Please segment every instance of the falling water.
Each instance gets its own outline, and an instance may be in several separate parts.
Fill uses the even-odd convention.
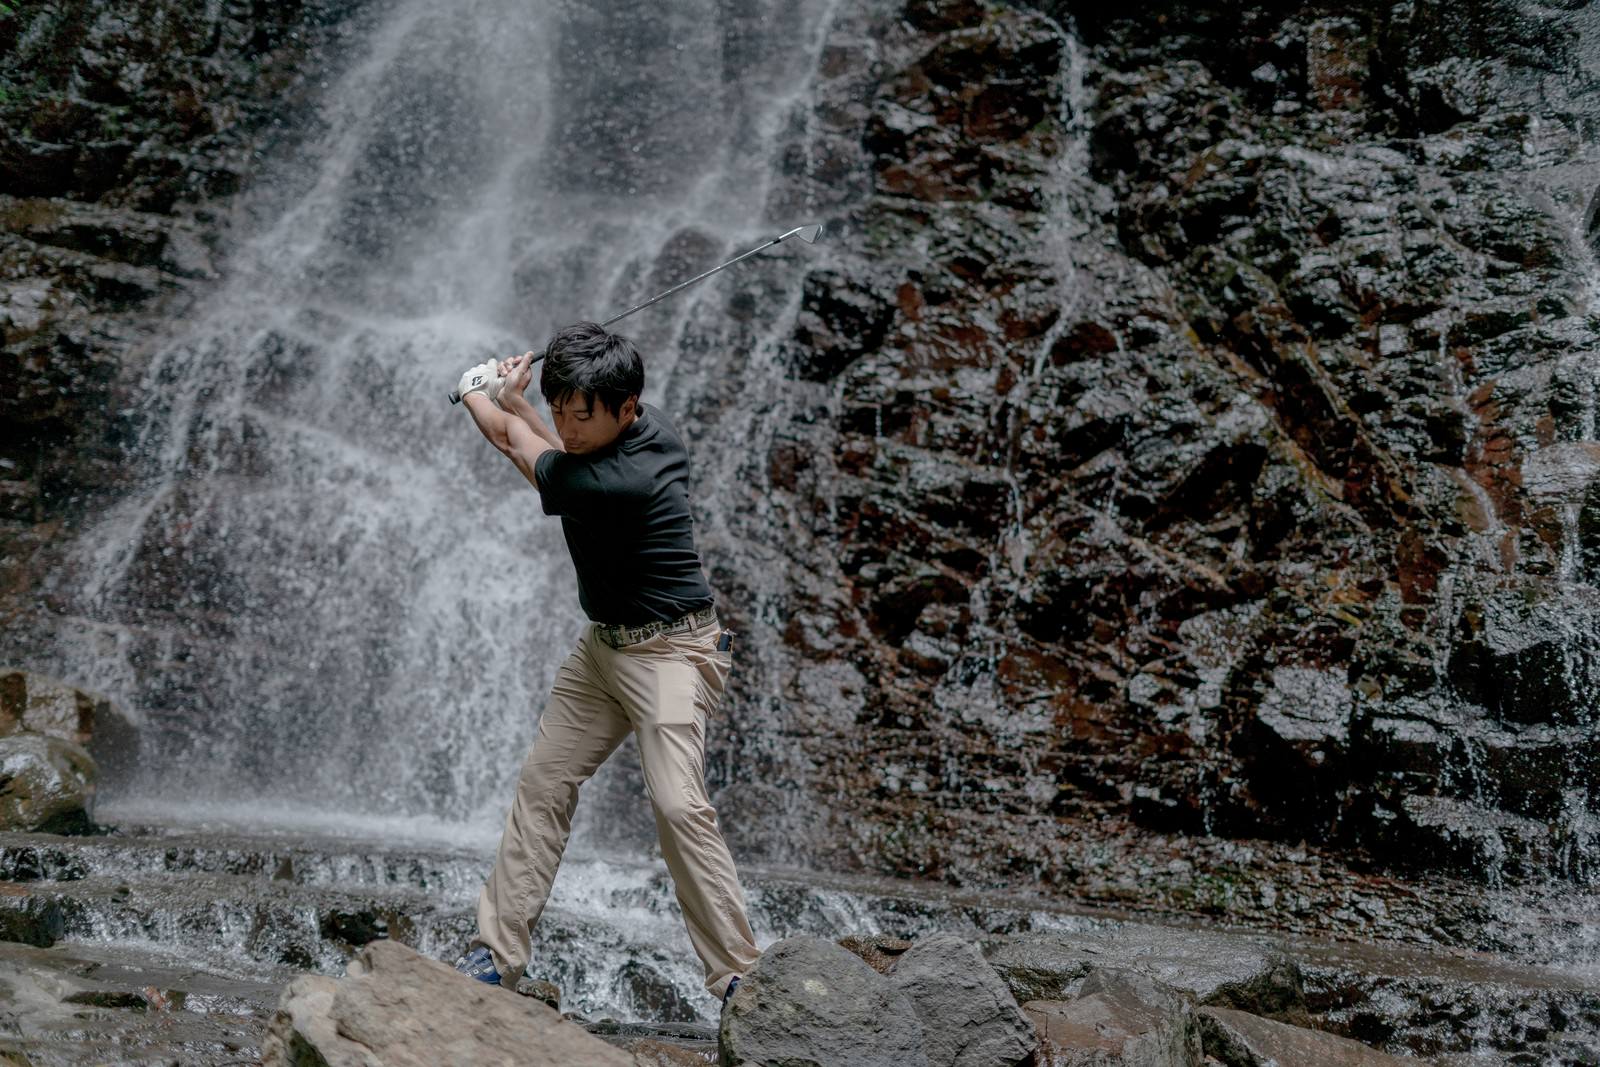
[[[169,326],[140,385],[125,499],[83,534],[53,592],[71,606],[45,664],[102,689],[142,720],[137,772],[115,790],[128,805],[231,807],[285,820],[331,811],[495,825],[548,684],[582,622],[559,528],[541,518],[534,494],[444,397],[468,364],[533,348],[562,322],[604,317],[798,220],[766,217],[771,157],[825,14],[817,3],[689,2],[658,9],[613,3],[531,6],[499,0],[444,7],[413,0],[395,7],[325,89],[316,123],[292,157],[267,160],[245,207],[226,277],[193,316]],[[692,294],[628,322],[649,366],[648,401],[673,377],[677,330],[700,296]]]

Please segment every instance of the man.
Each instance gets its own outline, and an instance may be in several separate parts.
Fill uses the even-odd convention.
[[[725,1000],[757,956],[741,889],[704,783],[706,721],[719,704],[731,665],[730,636],[720,629],[694,543],[687,488],[688,456],[678,432],[657,408],[639,403],[644,381],[643,361],[630,341],[589,322],[559,330],[546,347],[540,386],[554,419],[552,431],[523,395],[530,381],[533,354],[468,370],[459,389],[478,429],[538,489],[545,514],[559,515],[577,574],[581,607],[592,622],[560,668],[523,767],[492,871],[477,903],[478,932],[456,968],[476,979],[514,988],[529,958],[531,929],[544,906],[569,834],[580,788],[631,731],[635,738],[664,856],[709,991]]]

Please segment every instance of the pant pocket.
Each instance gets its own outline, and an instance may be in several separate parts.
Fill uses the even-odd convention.
[[[700,689],[700,702],[704,712],[708,715],[720,706],[730,674],[732,660],[731,653],[719,651],[715,647],[719,630],[708,634],[660,635],[670,646],[674,654],[696,672]]]

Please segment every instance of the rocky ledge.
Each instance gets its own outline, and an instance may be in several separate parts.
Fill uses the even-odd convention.
[[[940,1006],[929,1018],[1011,1019],[987,974],[992,968],[1015,1004],[1076,1002],[1095,969],[1133,971],[1196,1006],[1235,1010],[1357,1041],[1390,1055],[1453,1063],[1583,1064],[1600,1054],[1600,1006],[1591,974],[1594,900],[1569,886],[1550,899],[1439,878],[1413,885],[1377,877],[1331,879],[1337,865],[1327,857],[1249,857],[1233,843],[1171,840],[1159,856],[1143,836],[1113,857],[1092,895],[1107,907],[1071,907],[1030,894],[955,891],[939,884],[741,868],[754,928],[810,960],[832,944],[813,935],[854,929],[822,958],[846,969],[906,1033],[932,1026],[902,1000],[931,995]],[[453,960],[472,932],[474,903],[491,855],[469,849],[179,827],[126,828],[90,836],[0,833],[0,982],[15,992],[0,1002],[0,1046],[44,1064],[101,1058],[196,1065],[257,1055],[284,984],[304,975],[308,991],[323,990],[375,941],[396,940],[435,960]],[[717,1006],[702,992],[665,870],[638,861],[574,855],[563,869],[575,890],[549,908],[536,932],[535,965],[518,989],[568,1012],[570,1020],[637,1053],[639,1041],[715,1056]],[[810,988],[787,963],[788,948],[772,956],[772,986],[757,999]],[[848,1030],[847,1015],[818,1010],[828,1033]],[[1003,1046],[1009,1029],[995,1023],[993,1038]]]
[[[1015,938],[990,947],[999,967],[989,965],[979,945],[943,934],[912,943],[883,938],[792,938],[773,945],[744,979],[724,1009],[715,1044],[660,1032],[641,1038],[647,1027],[594,1026],[601,1039],[539,1000],[475,983],[393,941],[375,941],[356,955],[343,979],[306,976],[288,986],[272,1019],[261,1059],[269,1067],[475,1062],[514,1057],[529,1065],[657,1065],[718,1062],[723,1067],[783,1067],[795,1064],[849,1064],[853,1067],[1069,1067],[1112,1063],[1132,1067],[1260,1067],[1283,1062],[1376,1067],[1404,1062],[1352,1040],[1310,1028],[1297,970],[1269,951],[1204,960],[1181,951],[1158,956],[1101,956],[1108,944],[1094,939],[1078,944]]]
[[[1300,968],[1292,958],[1271,947],[1131,928],[1102,935],[998,938],[982,945],[944,934],[909,942],[882,937],[791,938],[772,945],[726,1003],[715,1039],[682,1028],[596,1024],[561,1016],[549,1004],[472,982],[392,941],[377,941],[359,952],[343,980],[309,976],[290,984],[273,1016],[262,1054],[266,1065],[362,1065],[484,1061],[511,1056],[531,1066],[717,1064],[723,1067],[789,1067],[796,1064],[848,1064],[852,1067],[1266,1067],[1278,1064],[1371,1067],[1428,1061],[1396,1058],[1366,1044],[1317,1028],[1308,1011]],[[1565,1064],[1596,1049],[1569,1039],[1554,1056]]]

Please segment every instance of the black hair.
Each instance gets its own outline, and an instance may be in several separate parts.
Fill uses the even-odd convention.
[[[548,403],[562,402],[574,395],[583,396],[591,405],[597,400],[613,415],[620,415],[622,406],[628,397],[641,395],[644,385],[644,368],[641,356],[631,341],[617,334],[609,333],[594,322],[579,322],[559,330],[546,345],[539,388]]]

